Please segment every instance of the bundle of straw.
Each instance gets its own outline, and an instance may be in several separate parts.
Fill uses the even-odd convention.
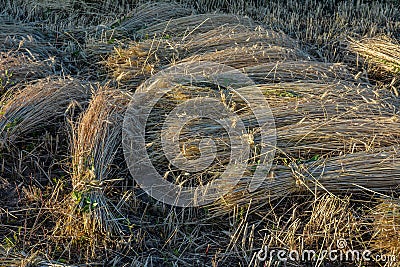
[[[345,152],[358,150],[362,148],[367,149],[376,146],[381,147],[397,143],[398,133],[389,129],[392,128],[396,129],[399,125],[395,107],[385,101],[381,100],[388,96],[383,92],[376,92],[365,86],[356,86],[342,82],[326,84],[301,81],[292,83],[263,84],[256,86],[263,94],[268,103],[273,114],[278,135],[279,149],[298,155],[305,151],[320,150]],[[246,116],[241,114],[241,119],[245,125],[250,127],[258,123],[252,115]],[[233,97],[237,112],[242,108],[244,104],[241,99]],[[185,94],[183,90],[178,96],[182,98]],[[187,95],[183,100],[191,97]],[[343,128],[341,124],[348,126]]]
[[[338,63],[326,63],[315,61],[302,61],[288,61],[267,63],[245,68],[242,71],[250,77],[254,81],[257,83],[263,83],[294,82],[300,80],[325,83],[330,83],[336,80],[357,81],[351,73],[347,69],[345,65]]]
[[[130,98],[125,92],[119,90],[115,90],[106,86],[100,88],[94,95],[87,110],[81,115],[79,120],[73,131],[72,148],[72,177],[74,205],[72,205],[72,209],[79,212],[83,215],[83,223],[84,231],[92,233],[98,231],[105,233],[113,233],[121,231],[118,219],[120,215],[117,209],[107,196],[108,191],[118,180],[115,176],[114,160],[121,145],[122,125],[124,112],[129,102]],[[74,221],[82,225],[80,219],[69,217],[68,223],[74,223]]]
[[[0,51],[5,52],[9,52],[10,50],[22,52],[28,56],[35,60],[43,59],[47,59],[57,54],[57,49],[55,48],[48,42],[49,38],[48,34],[44,33],[40,28],[27,24],[23,24],[11,22],[0,23]]]
[[[398,131],[400,127],[397,116],[391,117],[384,117],[349,119],[334,119],[331,121],[322,120],[318,122],[317,120],[301,123],[297,125],[291,125],[284,127],[278,128],[278,147],[281,153],[302,158],[311,155],[333,153],[333,154],[350,153],[356,151],[367,151],[373,148],[388,146],[399,143],[399,138]]]
[[[328,84],[305,82],[266,84],[257,86],[265,96],[274,116],[278,139],[278,148],[286,153],[299,155],[312,151],[339,152],[357,151],[361,149],[368,149],[376,146],[381,147],[396,144],[399,136],[391,129],[399,127],[397,111],[395,107],[383,99],[388,98],[386,92],[376,92],[364,85],[356,86],[345,83],[332,83]],[[243,118],[247,124],[255,124],[250,118]]]
[[[254,30],[241,25],[239,26],[226,26],[220,27],[203,34],[197,34],[189,36],[185,38],[178,37],[169,39],[159,38],[132,43],[128,48],[124,49],[116,48],[114,53],[105,62],[107,67],[113,72],[113,76],[119,81],[129,81],[133,83],[137,83],[143,80],[164,66],[171,64],[183,59],[187,61],[194,60],[207,60],[219,62],[231,62],[233,66],[247,67],[246,62],[250,65],[259,64],[265,60],[269,62],[277,60],[292,59],[301,59],[305,60],[310,58],[310,56],[298,49],[297,43],[285,35],[260,28]],[[244,57],[241,63],[239,62],[241,57]]]
[[[230,14],[213,14],[204,14],[194,15],[183,17],[160,23],[156,25],[148,27],[138,31],[138,35],[144,37],[149,37],[151,38],[155,36],[162,37],[168,35],[168,36],[181,37],[195,33],[204,33],[208,31],[212,30],[220,26],[227,26],[229,25],[234,26],[240,24],[252,28],[254,28],[256,25],[250,18],[238,16]]]
[[[400,47],[399,43],[395,40],[387,36],[382,35],[371,38],[365,38],[359,41],[354,40],[350,38],[350,49],[357,53],[371,63],[372,67],[371,70],[376,74],[380,76],[384,77],[388,74],[397,76],[400,75]]]
[[[274,62],[288,60],[304,60],[308,58],[308,55],[300,50],[287,48],[276,46],[255,46],[257,45],[249,47],[237,47],[229,48],[219,51],[206,53],[201,55],[195,55],[184,59],[182,62],[207,61],[214,62],[227,65],[236,68],[241,68],[254,66],[264,62]]]
[[[5,104],[1,107],[0,120],[0,136],[2,145],[8,146],[18,140],[22,141],[28,135],[44,131],[51,127],[55,126],[58,121],[65,116],[68,108],[73,104],[81,105],[87,101],[89,94],[86,88],[76,79],[66,79],[48,78],[33,82],[21,88],[14,88],[2,97],[1,102]]]
[[[285,34],[264,28],[260,26],[253,28],[243,25],[223,25],[203,33],[195,33],[181,37],[171,37],[171,40],[178,41],[184,41],[183,45],[187,50],[198,53],[210,52],[236,46],[251,46],[256,45],[261,46],[274,45],[289,48],[299,48],[299,44],[294,40]]]
[[[278,140],[278,154],[289,158],[300,157],[311,157],[317,154],[338,154],[350,151],[356,151],[395,144],[398,136],[396,132],[389,131],[391,127],[400,127],[396,121],[392,121],[395,117],[388,108],[383,107],[378,103],[368,103],[367,98],[373,99],[374,93],[366,88],[358,88],[362,92],[357,93],[356,89],[337,84],[325,85],[308,83],[290,83],[286,84],[259,85],[258,87],[263,93],[271,106],[277,128]],[[234,112],[238,114],[245,127],[254,133],[252,139],[254,143],[259,143],[260,136],[256,134],[259,127],[253,114],[241,99],[232,95],[227,98],[224,92],[215,89],[184,85],[171,91],[166,98],[161,101],[154,110],[155,114],[147,124],[152,134],[160,134],[160,118],[163,118],[174,105],[178,105],[193,97],[202,96],[214,97],[227,105]],[[208,136],[214,136],[220,145],[217,164],[212,166],[209,170],[213,177],[217,176],[223,168],[224,163],[229,162],[230,150],[226,146],[230,141],[222,126],[211,123],[203,123],[192,121],[185,126],[189,127],[180,133],[180,140],[184,140],[188,157],[197,150],[195,144],[199,141],[195,131],[201,132]],[[156,141],[152,145],[152,157],[156,165],[163,169],[167,164],[165,158],[158,154],[161,148],[158,137],[152,137]],[[204,173],[190,175],[195,179],[208,176]],[[345,129],[339,126],[343,122],[349,127]],[[368,120],[363,120],[364,116],[370,116]],[[370,138],[375,134],[374,140]]]
[[[50,59],[42,61],[37,61],[33,60],[22,53],[8,53],[0,52],[0,91],[1,93],[7,90],[11,86],[20,82],[29,81],[35,79],[43,78],[50,75],[55,72],[53,70],[54,64],[54,59]]]
[[[281,197],[291,192],[297,192],[300,182],[310,187],[314,177],[329,191],[340,192],[351,190],[356,192],[362,190],[353,183],[381,192],[397,186],[400,181],[393,175],[385,183],[379,180],[389,173],[398,172],[396,150],[386,152],[386,147],[399,145],[400,135],[400,125],[395,107],[385,101],[387,95],[374,91],[370,87],[343,82],[327,84],[307,82],[295,83],[284,83],[257,85],[269,103],[275,119],[277,135],[277,148],[273,175],[279,177],[271,184],[269,180],[258,197],[260,201],[264,196]],[[158,102],[147,125],[149,131],[150,157],[156,169],[171,181],[183,184],[202,184],[221,175],[227,166],[231,156],[229,136],[221,125],[212,122],[196,121],[189,121],[179,135],[183,154],[188,158],[195,158],[200,155],[198,145],[203,136],[212,137],[216,145],[217,157],[214,163],[204,170],[189,175],[169,165],[167,158],[163,155],[160,140],[162,121],[172,108],[191,98],[202,96],[213,97],[226,104],[227,109],[237,114],[248,131],[248,139],[252,152],[245,175],[250,177],[259,157],[260,127],[251,110],[234,92],[219,88],[184,85],[176,88]],[[382,175],[377,172],[385,156],[393,156],[393,161],[381,166],[385,171]],[[241,197],[240,203],[248,203],[253,196]],[[372,159],[368,168],[362,166],[371,155]],[[368,173],[376,174],[377,179],[369,181]],[[241,192],[246,190],[246,186],[242,184],[236,189]],[[272,190],[267,192],[270,183]]]
[[[175,3],[161,2],[156,2],[154,3],[146,3],[138,6],[120,22],[114,24],[118,25],[115,30],[123,32],[130,35],[134,35],[138,30],[158,24],[168,20],[189,16],[193,11],[180,5]]]
[[[273,166],[270,173],[262,185],[259,190],[249,193],[245,188],[246,181],[243,179],[243,184],[239,184],[236,190],[220,201],[220,205],[228,207],[247,204],[251,201],[254,209],[258,209],[267,204],[269,200],[281,198],[293,193],[313,193],[317,191],[340,194],[340,193],[375,192],[386,194],[392,190],[398,189],[400,182],[400,160],[398,146],[393,146],[369,151],[365,151],[329,158],[323,158],[302,163],[293,161],[286,165],[277,164]]]

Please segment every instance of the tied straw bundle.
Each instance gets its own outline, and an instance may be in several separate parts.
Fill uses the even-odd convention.
[[[1,98],[3,104],[1,108],[0,119],[0,136],[2,146],[8,147],[17,141],[21,141],[31,134],[35,134],[39,131],[44,131],[55,126],[58,121],[65,116],[67,111],[70,106],[75,104],[82,105],[87,101],[89,94],[86,88],[81,85],[80,81],[72,78],[63,79],[54,77],[36,81],[26,85],[21,88],[14,88]]]
[[[336,81],[342,81],[357,82],[358,80],[350,73],[345,65],[338,63],[325,63],[316,61],[304,60],[298,60],[292,61],[287,60],[261,64],[249,67],[243,68],[242,71],[251,78],[254,82],[263,84],[272,83],[306,81],[317,83],[326,84],[332,83]]]
[[[271,171],[266,179],[258,190],[250,193],[246,189],[246,180],[241,181],[233,192],[219,201],[219,205],[215,205],[213,208],[217,214],[223,214],[236,205],[246,205],[251,202],[253,211],[260,209],[269,203],[269,201],[283,198],[293,193],[300,194],[311,194],[317,191],[326,192],[330,194],[343,194],[362,192],[374,192],[383,194],[398,189],[400,182],[399,178],[400,164],[400,160],[398,156],[398,146],[392,146],[368,151],[364,151],[328,158],[323,158],[302,163],[298,162],[292,162],[287,165],[280,164],[276,164],[272,167]]]
[[[250,28],[255,28],[255,23],[249,18],[228,14],[213,14],[201,14],[182,17],[175,19],[163,22],[156,25],[151,26],[138,31],[138,35],[143,37],[147,37],[151,38],[155,36],[158,37],[172,36],[179,37],[183,37],[195,33],[204,33],[219,27],[220,26],[230,26],[243,25]]]
[[[398,77],[400,74],[400,46],[397,41],[387,36],[382,35],[371,38],[365,38],[358,41],[350,38],[350,49],[358,54],[365,59],[372,65],[370,69],[373,73],[381,77],[390,76],[394,75]]]
[[[396,130],[400,127],[396,108],[388,102],[390,96],[382,92],[378,92],[363,84],[357,86],[347,81],[327,84],[302,81],[300,82],[257,85],[269,103],[275,119],[277,138],[276,155],[272,172],[265,176],[271,176],[257,193],[235,197],[240,192],[246,192],[246,178],[237,187],[234,192],[223,200],[230,204],[258,203],[267,196],[273,198],[284,197],[290,193],[309,188],[313,185],[330,192],[358,192],[366,189],[380,192],[394,188],[400,183],[395,175],[390,175],[385,183],[379,180],[386,175],[373,172],[381,167],[393,173],[397,171],[397,150],[388,148],[398,145],[399,136]],[[260,146],[260,127],[251,111],[241,99],[227,89],[197,84],[174,87],[157,105],[148,121],[150,158],[160,173],[164,173],[165,178],[182,185],[205,184],[209,181],[218,177],[224,172],[231,156],[229,136],[222,126],[210,121],[193,120],[187,123],[180,133],[181,148],[185,157],[195,159],[201,154],[198,145],[205,136],[214,138],[217,149],[217,158],[206,170],[188,175],[173,167],[163,155],[160,140],[161,128],[160,118],[164,118],[174,107],[192,98],[208,96],[219,100],[232,112],[238,115],[248,131],[242,138],[247,138],[252,150],[245,176],[250,178],[258,164]],[[368,157],[372,158],[370,163],[371,169],[362,166]],[[373,181],[369,181],[368,173],[374,173]],[[384,163],[385,157],[390,159]]]
[[[57,49],[50,44],[48,40],[52,38],[51,34],[43,32],[40,28],[27,24],[23,24],[10,21],[2,21],[0,16],[0,51],[5,52],[16,51],[24,53],[24,54],[34,60],[46,60],[57,54]]]
[[[191,15],[192,11],[191,9],[185,8],[180,5],[175,3],[159,2],[153,3],[148,3],[140,5],[136,8],[121,21],[114,23],[117,27],[116,26],[116,31],[122,32],[126,35],[134,36],[138,30],[158,25],[170,20],[188,16]]]
[[[36,79],[43,78],[50,75],[54,73],[54,59],[43,60],[43,61],[34,60],[27,56],[22,53],[14,52],[0,52],[0,92],[4,92],[12,86],[21,82],[25,82],[30,81]]]
[[[93,233],[97,231],[104,233],[115,233],[121,231],[120,225],[118,219],[120,215],[115,203],[110,200],[107,195],[119,180],[116,176],[117,174],[114,162],[121,145],[121,136],[123,115],[130,98],[125,92],[113,89],[106,86],[97,90],[90,101],[88,109],[82,114],[73,130],[72,149],[72,183],[73,187],[72,198],[75,202],[70,206],[74,212],[71,213],[67,220],[66,231],[82,231],[86,233]],[[72,216],[77,212],[82,215],[78,218]]]
[[[226,58],[226,64],[234,66],[246,66],[246,60],[250,66],[260,62],[274,62],[275,60],[292,59],[292,60],[301,59],[305,60],[311,57],[297,48],[297,43],[285,35],[260,28],[254,29],[241,25],[235,25],[233,26],[222,26],[208,32],[201,34],[190,35],[184,38],[178,37],[166,38],[156,38],[132,43],[127,49],[116,48],[114,53],[105,62],[107,68],[111,70],[112,74],[117,81],[138,84],[147,77],[169,64],[173,64],[183,59],[187,61],[194,60],[206,60],[218,62]],[[241,63],[239,58],[243,58]],[[201,24],[198,28],[202,28]]]

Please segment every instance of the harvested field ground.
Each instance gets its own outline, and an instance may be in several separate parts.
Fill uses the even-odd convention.
[[[314,0],[262,1],[147,1],[128,0],[108,1],[0,0],[0,266],[376,266],[400,266],[400,1],[318,1]],[[195,197],[188,202],[174,198],[174,189],[185,197],[187,192],[196,192]],[[152,176],[161,177],[162,184],[172,185],[169,191],[160,190]],[[260,109],[266,102],[268,109]]]

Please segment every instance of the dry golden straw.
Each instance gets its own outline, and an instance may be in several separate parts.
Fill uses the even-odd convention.
[[[270,105],[275,120],[277,136],[276,154],[273,167],[261,189],[251,194],[246,194],[246,178],[242,181],[232,194],[223,199],[229,206],[251,202],[256,205],[268,199],[280,198],[295,192],[314,192],[316,188],[322,191],[341,193],[350,191],[355,193],[369,190],[383,192],[396,188],[400,183],[397,173],[400,166],[396,148],[399,144],[400,123],[396,108],[389,101],[391,96],[385,92],[376,91],[364,84],[356,85],[351,82],[343,82],[321,83],[306,81],[258,85]],[[159,137],[163,120],[173,107],[191,98],[205,96],[217,98],[232,112],[236,113],[249,131],[247,138],[253,152],[245,175],[251,177],[253,169],[257,164],[260,139],[258,126],[254,116],[242,100],[229,90],[198,85],[184,85],[173,89],[158,103],[148,121],[150,157],[160,173],[165,173],[165,178],[173,182],[185,185],[203,184],[223,173],[230,157],[229,139],[222,126],[212,122],[192,121],[187,124],[180,134],[181,146],[185,157],[194,159],[199,156],[199,150],[197,146],[203,135],[214,138],[217,145],[217,159],[211,166],[201,172],[188,175],[171,166],[163,155]]]
[[[274,162],[275,166],[271,174],[275,178],[264,187],[272,186],[271,191],[261,190],[260,197],[282,197],[301,188],[306,189],[305,185],[310,187],[315,180],[323,184],[327,191],[340,192],[348,190],[358,192],[363,190],[360,186],[381,192],[395,187],[400,181],[392,174],[385,182],[379,181],[389,173],[376,174],[379,178],[369,181],[372,170],[362,166],[371,154],[374,159],[369,166],[379,170],[379,165],[384,156],[393,156],[394,165],[389,161],[387,166],[392,172],[397,171],[396,150],[386,152],[385,148],[399,145],[400,122],[395,107],[383,99],[389,97],[383,92],[378,92],[365,85],[356,86],[352,83],[340,82],[327,84],[304,82],[265,84],[258,85],[270,105],[275,120],[277,135],[276,156]],[[246,135],[253,152],[248,163],[249,167],[246,174],[251,177],[252,169],[257,166],[260,139],[258,126],[254,115],[240,98],[228,90],[198,85],[184,85],[173,89],[158,103],[148,121],[150,157],[160,173],[165,173],[166,179],[183,184],[200,184],[221,174],[230,158],[229,139],[222,126],[212,122],[192,121],[187,124],[180,134],[180,139],[184,155],[189,158],[196,158],[199,154],[198,144],[203,135],[215,138],[217,146],[217,160],[205,171],[188,175],[169,165],[167,160],[163,155],[159,137],[163,120],[173,107],[191,98],[203,96],[218,98],[232,112],[236,113],[249,131]],[[352,162],[357,166],[354,174],[341,174],[342,167],[347,163],[351,172]],[[253,195],[246,197],[241,196],[236,200],[242,203],[249,202]],[[237,191],[245,191],[245,184],[238,187]],[[228,197],[228,203],[237,203]],[[362,172],[353,182],[354,175]]]

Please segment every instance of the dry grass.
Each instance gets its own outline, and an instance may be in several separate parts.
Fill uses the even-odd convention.
[[[262,243],[271,249],[276,247],[280,247],[301,252],[312,246],[317,253],[325,249],[335,249],[337,240],[344,239],[348,242],[349,248],[353,248],[359,245],[360,225],[360,221],[356,216],[356,212],[352,209],[349,197],[340,198],[330,194],[323,194],[303,204],[294,204],[293,207],[287,207],[287,211],[283,216],[273,219],[271,223],[262,228],[262,232],[265,232],[265,237]],[[321,259],[313,263],[316,265],[322,264],[324,260]],[[278,263],[277,259],[271,259],[270,263]],[[300,262],[290,262],[294,265],[300,265]],[[276,211],[271,211],[272,214]]]
[[[251,217],[251,203],[243,209],[237,207],[230,217],[234,226],[229,245],[219,257],[221,264],[229,264],[229,259],[241,258],[244,266],[280,266],[281,262],[276,257],[272,257],[262,263],[256,258],[260,248],[268,247],[269,251],[276,249],[295,250],[300,254],[312,246],[318,256],[323,250],[336,249],[337,239],[346,239],[349,249],[356,249],[362,247],[360,216],[359,212],[354,209],[354,205],[348,197],[337,197],[329,193],[307,198],[297,195],[291,198],[303,200],[291,202],[288,198],[285,202],[269,202],[266,208],[257,212],[259,220]],[[305,266],[302,261],[293,261],[288,258],[287,265],[292,266]],[[312,262],[316,266],[324,266],[325,259],[320,258]]]
[[[358,220],[355,215],[350,206],[350,197],[348,196],[341,198],[335,196],[331,194],[323,194],[322,196],[318,197],[312,205],[312,210],[308,222],[304,227],[302,235],[304,236],[304,243],[309,246],[313,244],[317,244],[317,248],[336,247],[337,240],[344,239],[348,242],[355,240],[359,237],[360,226]]]
[[[223,63],[236,67],[246,67],[263,61],[270,62],[287,59],[308,59],[309,55],[301,51],[295,41],[283,34],[261,28],[252,29],[246,26],[240,25],[222,26],[204,33],[195,34],[188,32],[185,36],[181,37],[155,38],[133,43],[126,49],[116,48],[114,53],[109,57],[105,63],[110,70],[117,81],[124,82],[132,82],[137,84],[153,73],[169,64],[173,64],[183,59],[186,61],[205,60]],[[205,25],[199,24],[196,30],[201,31]]]

